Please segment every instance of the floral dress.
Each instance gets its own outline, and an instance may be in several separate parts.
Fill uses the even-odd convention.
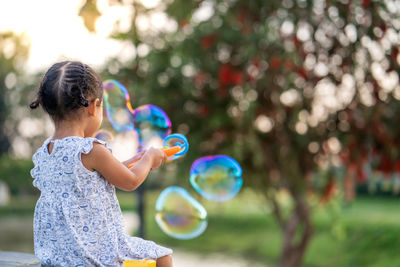
[[[115,187],[97,172],[86,169],[81,160],[81,153],[89,153],[93,147],[93,141],[106,145],[103,141],[92,138],[84,138],[72,136],[52,141],[54,145],[51,153],[47,152],[50,138],[46,140],[41,148],[33,155],[34,168],[30,171],[34,180],[32,184],[41,191],[41,195],[36,205],[34,217],[34,246],[36,256],[40,259],[42,266],[122,266],[122,261],[136,259],[155,259],[167,255],[172,254],[172,250],[158,245],[153,242],[130,236],[124,232],[123,219],[120,207],[115,192]]]

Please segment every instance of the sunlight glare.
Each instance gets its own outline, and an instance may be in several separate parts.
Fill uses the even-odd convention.
[[[30,72],[46,69],[51,64],[59,60],[72,59],[81,60],[95,67],[103,65],[107,58],[117,56],[120,52],[124,45],[120,42],[112,39],[108,37],[116,20],[120,19],[123,17],[129,17],[130,9],[125,7],[115,8],[107,8],[102,17],[99,18],[96,25],[97,33],[91,33],[85,28],[82,18],[78,16],[79,10],[83,4],[82,0],[59,1],[49,0],[34,1],[26,0],[7,0],[0,10],[0,32],[12,31],[18,34],[26,33],[31,45],[26,70]]]

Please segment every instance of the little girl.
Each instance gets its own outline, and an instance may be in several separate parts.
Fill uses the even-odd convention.
[[[44,76],[35,101],[29,105],[33,110],[40,105],[50,116],[55,125],[54,135],[46,140],[33,156],[34,167],[31,171],[35,186],[42,192],[36,205],[34,217],[34,246],[36,256],[40,259],[42,266],[122,266],[122,261],[136,259],[156,259],[158,267],[172,266],[172,250],[143,239],[127,235],[124,231],[122,215],[115,191],[115,186],[123,190],[130,191],[135,190],[146,178],[151,170],[155,170],[166,161],[166,156],[161,150],[152,148],[142,152],[122,163],[114,158],[104,142],[92,137],[101,125],[103,110],[102,99],[103,91],[101,78],[88,66],[79,62],[65,61],[53,65]],[[137,161],[136,165],[130,169],[126,166]]]

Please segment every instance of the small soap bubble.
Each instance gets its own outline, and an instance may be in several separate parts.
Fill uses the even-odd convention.
[[[156,213],[155,218],[157,223],[163,232],[172,237],[178,239],[192,239],[202,234],[207,227],[207,212],[203,206],[196,200],[183,188],[176,186],[170,186],[163,190],[157,200],[156,205]]]
[[[119,132],[133,131],[134,127],[132,123],[133,116],[132,114],[133,110],[130,103],[130,99],[129,94],[127,90],[122,84],[115,80],[107,80],[103,82],[104,93],[103,98],[107,117],[115,130]]]
[[[139,143],[142,148],[146,148],[152,146],[157,147],[161,147],[164,138],[170,134],[171,130],[171,122],[169,118],[165,112],[160,108],[153,105],[149,104],[135,108],[133,114],[133,124],[138,136]]]
[[[112,133],[106,130],[102,129],[102,130],[97,131],[94,135],[95,138],[103,141],[107,143],[111,143],[114,139],[114,137]]]
[[[178,146],[180,147],[180,151],[172,156],[169,157],[168,160],[173,160],[178,158],[186,154],[189,148],[189,144],[185,136],[181,134],[171,134],[164,138],[163,143],[164,147],[169,148],[176,147],[174,146]]]
[[[190,172],[190,181],[195,190],[204,197],[209,200],[220,202],[226,201],[234,197],[239,191],[243,183],[242,176],[242,170],[239,164],[231,157],[223,155],[218,155],[216,156],[208,156],[197,159],[192,165]]]

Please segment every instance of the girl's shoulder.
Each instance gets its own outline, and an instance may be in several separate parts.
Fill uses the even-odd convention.
[[[35,172],[40,170],[42,166],[52,166],[55,164],[61,168],[60,166],[67,167],[76,165],[81,166],[81,158],[82,154],[89,154],[93,148],[95,143],[103,145],[109,150],[111,150],[104,141],[91,137],[86,137],[86,138],[75,136],[71,136],[60,139],[53,140],[50,136],[43,144],[35,153],[32,158],[33,164],[34,162],[34,167],[31,172],[32,176],[33,177],[37,176]],[[48,145],[51,141],[53,143],[53,147],[51,152],[48,151]]]
[[[37,159],[45,157],[49,157],[60,153],[65,154],[66,152],[70,154],[78,154],[83,153],[88,154],[93,148],[94,143],[98,143],[105,146],[109,149],[106,143],[103,141],[93,137],[68,136],[64,138],[52,140],[52,137],[47,138],[42,145],[36,152],[33,156],[33,161],[37,160]],[[51,141],[53,143],[53,147],[51,152],[48,151],[48,146]]]
[[[107,146],[107,144],[103,141],[93,137],[88,137],[71,136],[60,139],[50,141],[54,143],[54,147],[59,147],[70,148],[75,147],[75,151],[78,152],[88,153],[92,150],[94,143],[99,143],[105,146]]]

